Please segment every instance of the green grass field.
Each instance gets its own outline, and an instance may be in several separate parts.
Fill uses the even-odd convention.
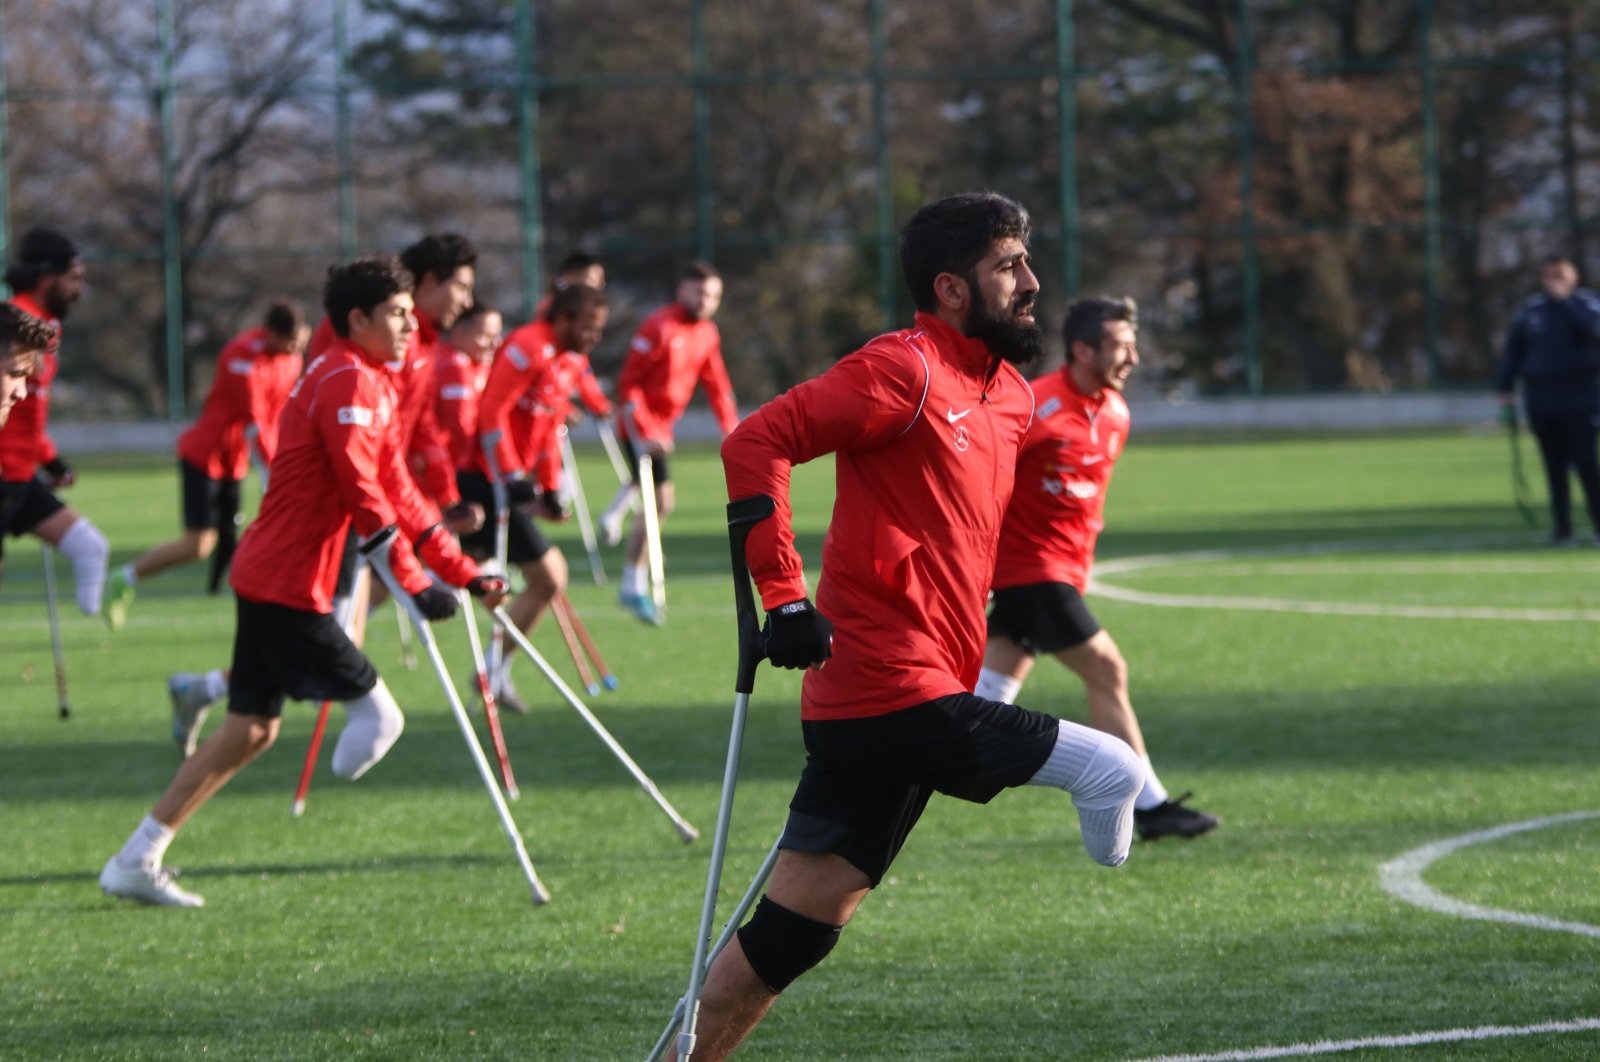
[[[1340,1059],[1572,1059],[1600,1057],[1600,818],[1571,818],[1454,848],[1419,871],[1442,900],[1534,916],[1534,924],[1474,919],[1409,903],[1384,890],[1379,868],[1422,847],[1507,825],[1600,809],[1596,683],[1600,550],[1543,551],[1510,507],[1503,438],[1457,434],[1274,441],[1135,441],[1115,481],[1101,553],[1108,595],[1090,601],[1131,662],[1136,705],[1162,779],[1225,822],[1198,841],[1137,844],[1127,865],[1110,872],[1084,857],[1064,794],[1023,789],[981,807],[936,800],[880,892],[868,900],[831,959],[788,992],[744,1052],[768,1059],[1133,1059],[1504,1026],[1517,1035],[1351,1050]],[[408,711],[407,733],[382,765],[355,785],[336,781],[323,762],[303,820],[287,814],[315,712],[291,704],[279,743],[194,818],[167,857],[209,904],[199,911],[140,908],[101,897],[94,876],[167,784],[178,760],[169,735],[164,676],[226,663],[233,629],[230,598],[204,596],[199,566],[147,583],[123,634],[76,613],[63,566],[63,623],[74,718],[58,721],[38,552],[33,541],[8,540],[0,620],[0,1058],[643,1058],[685,985],[709,844],[686,845],[579,718],[523,667],[519,685],[539,703],[506,726],[524,798],[512,807],[554,902],[535,910],[432,674],[403,669],[391,610],[373,616],[368,650]],[[682,507],[669,526],[670,624],[644,629],[589,583],[575,527],[557,530],[573,567],[573,597],[623,685],[591,703],[672,802],[710,835],[726,745],[735,654],[719,467],[708,449],[673,458]],[[731,905],[778,831],[801,760],[795,676],[763,669],[754,695],[723,897]],[[166,459],[85,459],[70,500],[109,534],[119,563],[176,531],[177,475]],[[831,500],[830,467],[814,467],[795,481],[802,546],[814,566]],[[1021,697],[1030,706],[1081,718],[1076,680],[1047,662]],[[459,619],[437,630],[465,680],[466,640]],[[590,493],[602,502],[610,475],[598,453],[583,455]],[[535,638],[571,682],[571,665],[553,627]],[[1528,1031],[1541,1023],[1588,1023],[1575,1031]]]

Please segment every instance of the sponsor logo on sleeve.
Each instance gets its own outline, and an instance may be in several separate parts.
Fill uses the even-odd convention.
[[[1039,406],[1036,412],[1036,417],[1039,419],[1047,418],[1057,412],[1062,408],[1061,400],[1057,397],[1052,397]]]
[[[440,390],[440,397],[444,400],[467,400],[473,397],[472,388],[464,384],[443,385]]]
[[[363,427],[371,427],[374,419],[374,412],[371,408],[360,406],[344,406],[337,409],[337,423],[344,425],[353,425]]]
[[[649,339],[643,335],[639,335],[634,338],[630,344],[633,350],[643,353],[647,353],[654,347]]]
[[[524,371],[529,368],[531,362],[527,354],[514,344],[510,344],[505,347],[507,359],[520,371]]]
[[[229,360],[227,368],[230,373],[242,375],[250,375],[252,371],[253,367],[251,360],[242,358],[234,358]]]

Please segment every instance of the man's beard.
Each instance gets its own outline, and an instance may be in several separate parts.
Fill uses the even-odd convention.
[[[63,295],[59,287],[51,286],[43,292],[41,302],[46,312],[54,319],[65,320],[74,302]]]
[[[965,336],[982,340],[993,354],[1016,366],[1026,365],[1044,354],[1044,335],[1038,323],[1026,324],[1019,320],[1009,306],[996,313],[989,312],[974,304],[962,325]]]

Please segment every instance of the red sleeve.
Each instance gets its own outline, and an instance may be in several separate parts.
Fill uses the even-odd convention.
[[[499,432],[495,458],[502,476],[514,471],[526,471],[511,437],[510,412],[517,400],[527,390],[536,368],[536,358],[508,342],[494,360],[483,394],[479,400],[477,428],[480,442],[486,436]]]
[[[701,369],[700,382],[707,396],[710,405],[724,435],[732,431],[738,422],[737,410],[732,387],[721,352],[720,337],[713,342]]]
[[[789,492],[791,468],[825,454],[843,450],[870,448],[896,438],[908,428],[918,413],[927,382],[925,363],[899,339],[864,348],[842,360],[827,372],[775,398],[737,425],[721,445],[729,496],[732,501],[764,493],[776,501],[775,516],[754,526],[747,541],[747,561],[766,609],[807,596],[802,560],[794,547]]]
[[[670,438],[670,429],[651,413],[645,400],[645,389],[668,353],[657,317],[653,315],[645,321],[631,342],[629,352],[618,378],[616,403],[623,410],[620,416],[625,431],[634,438],[662,441]]]
[[[605,394],[586,357],[583,357],[582,369],[576,381],[576,387],[582,404],[596,417],[609,417],[612,411],[611,403]]]
[[[438,372],[438,391],[435,412],[441,439],[450,454],[453,466],[459,468],[472,466],[472,452],[477,443],[477,430],[479,397],[475,390],[470,366],[464,367],[452,359],[440,364]]]
[[[531,459],[529,464],[541,490],[548,492],[557,491],[560,486],[561,460],[558,436],[556,430],[559,424],[555,415],[547,409],[534,414],[528,445],[526,452]]]
[[[364,372],[343,372],[328,378],[312,409],[312,416],[325,446],[337,492],[352,518],[356,532],[365,539],[391,524],[401,523],[387,491],[396,457],[392,439],[393,425],[384,421],[382,406],[392,406],[392,396],[383,395]],[[397,538],[390,552],[391,570],[402,587],[409,593],[418,593],[430,584],[427,576],[418,563],[406,536]]]
[[[420,470],[419,482],[426,495],[442,507],[449,507],[461,500],[455,484],[454,471],[446,438],[437,418],[433,397],[431,393],[424,401],[409,443],[409,456],[414,467]],[[428,385],[430,391],[437,391],[437,382],[430,379]]]
[[[244,420],[247,435],[263,466],[269,465],[276,448],[276,421],[277,411],[272,408],[274,397],[269,375],[274,367],[270,356],[256,359],[249,377],[244,378]]]

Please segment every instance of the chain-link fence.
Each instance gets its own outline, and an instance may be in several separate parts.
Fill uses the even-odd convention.
[[[363,250],[396,250],[426,231],[461,230],[481,246],[480,293],[515,316],[533,304],[548,264],[579,247],[601,255],[610,273],[614,324],[596,359],[602,371],[619,360],[634,322],[669,296],[676,265],[691,254],[716,261],[729,282],[721,323],[740,399],[759,401],[909,315],[894,253],[895,227],[923,200],[968,187],[1000,189],[1030,206],[1047,318],[1075,291],[1129,293],[1142,303],[1145,362],[1135,388],[1146,396],[1486,388],[1499,335],[1545,253],[1558,249],[1586,263],[1595,240],[1600,154],[1593,134],[1600,11],[1570,2],[1071,0],[1023,4],[897,0],[320,0],[9,0],[2,4],[1,236],[44,222],[67,230],[85,247],[92,287],[68,324],[58,405],[80,416],[187,415],[222,343],[281,292],[314,306],[327,264]]]

